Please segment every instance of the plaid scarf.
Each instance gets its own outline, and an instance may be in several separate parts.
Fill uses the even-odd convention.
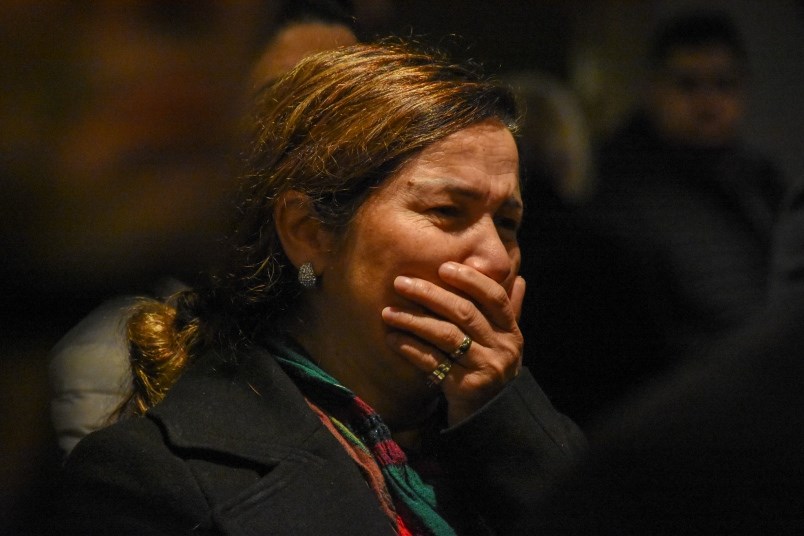
[[[308,399],[309,403],[325,424],[347,450],[363,472],[384,508],[391,517],[401,535],[409,534],[417,536],[455,536],[456,532],[438,513],[435,493],[408,464],[407,457],[399,445],[392,439],[390,431],[375,411],[352,392],[303,355],[303,350],[287,341],[270,340],[269,344],[276,360],[297,384]],[[385,484],[371,477],[371,469],[367,467],[366,461],[377,463]],[[389,491],[392,499],[392,507],[387,497]]]

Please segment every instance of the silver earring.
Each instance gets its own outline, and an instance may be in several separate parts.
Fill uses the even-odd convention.
[[[317,278],[313,266],[311,262],[305,262],[299,267],[298,274],[298,280],[301,286],[307,289],[311,289],[316,286]]]

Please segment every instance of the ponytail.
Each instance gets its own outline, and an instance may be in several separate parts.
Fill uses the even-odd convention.
[[[185,312],[187,305],[192,301],[193,291],[183,291],[165,302],[154,299],[143,299],[135,306],[127,324],[127,335],[129,346],[133,385],[133,390],[125,406],[131,413],[142,414],[162,400],[179,377],[191,358],[191,351],[199,337],[200,318]]]

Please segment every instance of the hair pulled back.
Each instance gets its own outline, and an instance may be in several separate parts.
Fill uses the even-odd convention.
[[[295,269],[285,257],[275,228],[274,209],[279,198],[291,189],[310,196],[318,218],[337,233],[344,230],[370,192],[421,150],[459,130],[494,117],[514,132],[517,119],[515,100],[510,92],[466,67],[454,64],[437,53],[424,53],[400,42],[351,46],[310,56],[259,94],[250,121],[250,140],[245,154],[236,229],[229,242],[228,268],[213,279],[209,288],[187,292],[163,304],[149,302],[139,305],[128,324],[135,380],[134,404],[141,412],[160,400],[200,345],[247,343],[266,330],[278,329],[300,292]]]

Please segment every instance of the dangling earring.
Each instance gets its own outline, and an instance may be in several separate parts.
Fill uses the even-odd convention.
[[[317,278],[312,263],[308,261],[304,263],[299,267],[298,274],[298,280],[301,286],[307,289],[311,289],[316,286]]]

